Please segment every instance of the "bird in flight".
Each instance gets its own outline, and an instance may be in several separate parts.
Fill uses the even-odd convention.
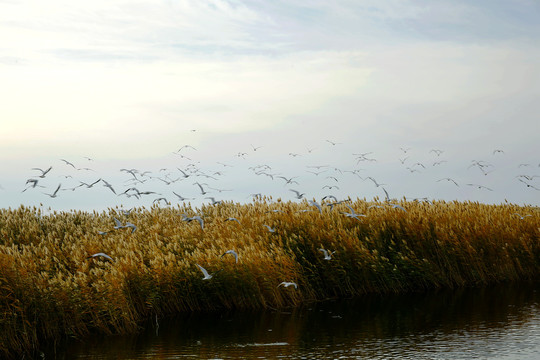
[[[324,256],[324,260],[331,260],[331,255],[335,253],[335,251],[331,252],[330,252],[325,249],[322,248],[318,250],[322,252]]]
[[[375,185],[377,187],[384,185],[385,185],[387,184],[382,184],[377,182],[373,177],[367,177],[367,179],[370,179]]]
[[[110,256],[104,253],[100,252],[98,253],[96,253],[87,257],[87,259],[93,258],[102,257],[112,262],[113,261],[114,261]]]
[[[439,182],[443,180],[450,181],[448,182],[452,182],[457,186],[459,186],[457,182],[452,179],[447,177],[448,178],[443,178],[436,181]]]
[[[44,170],[43,170],[39,168],[32,168],[32,170],[38,170],[42,172],[42,174],[38,177],[43,178],[44,178],[47,173],[52,169],[52,167],[51,165],[48,169]]]
[[[233,250],[229,250],[227,251],[223,254],[220,256],[222,257],[226,255],[226,254],[230,254],[234,256],[236,264],[237,262],[238,264],[238,254]]]
[[[524,217],[529,217],[533,215],[530,214],[522,215],[518,213],[516,213],[512,214],[517,216],[522,220],[526,218]]]
[[[210,199],[213,206],[214,205],[218,205],[222,203],[222,201],[221,200],[217,200],[213,197],[206,197],[206,199]]]
[[[298,285],[294,282],[282,282],[278,285],[279,286],[277,287],[282,286],[286,288],[290,286],[294,286],[296,290],[298,287]]]
[[[406,212],[406,209],[401,206],[397,204],[387,204],[394,208],[396,209],[396,208]]]
[[[204,230],[204,220],[199,216],[194,216],[192,217],[186,217],[184,220],[188,222],[190,222],[194,220],[196,220],[198,221],[200,225],[202,230]]]
[[[469,183],[466,185],[471,186],[473,186],[478,188],[479,189],[485,189],[490,191],[494,191],[492,189],[485,186],[476,184]]]
[[[354,211],[351,206],[347,205],[346,205],[350,210],[351,211],[350,213],[344,212],[340,212],[346,216],[352,218],[356,218],[357,220],[361,220],[357,217],[360,216],[365,217],[367,216],[363,214],[359,214]]]
[[[74,164],[64,159],[59,159],[62,161],[66,163],[66,165],[72,166],[74,169],[77,169]]]
[[[302,199],[305,194],[306,193],[300,193],[299,191],[292,189],[289,190],[293,192],[296,194],[296,198],[298,199]]]
[[[60,190],[61,184],[59,184],[55,191],[53,191],[55,192],[51,194],[43,193],[46,195],[50,196],[52,198],[56,198],[57,196],[58,191]]]
[[[179,200],[180,201],[193,200],[193,198],[186,198],[180,195],[173,191],[173,194],[177,196]]]
[[[102,179],[99,179],[105,184],[102,186],[109,188],[116,196],[116,191],[114,189],[111,184],[106,181]]]
[[[237,219],[233,217],[228,217],[230,218],[225,219],[225,221],[234,221],[241,225],[241,224],[238,219]]]
[[[310,205],[314,206],[318,209],[321,214],[322,212],[322,208],[316,201],[310,200],[308,201]]]
[[[199,268],[203,274],[204,276],[202,280],[208,280],[212,278],[219,272],[223,270],[224,269],[221,269],[216,272],[212,274],[209,274],[207,270],[205,268],[198,264],[196,264]]]
[[[207,194],[207,193],[204,189],[200,183],[196,182],[192,185],[198,185],[199,189],[200,188],[202,196],[203,195]]]

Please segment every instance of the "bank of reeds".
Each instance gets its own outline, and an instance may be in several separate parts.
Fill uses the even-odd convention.
[[[508,204],[490,205],[467,202],[398,202],[406,211],[383,202],[358,200],[347,203],[358,213],[367,215],[359,220],[343,215],[350,210],[345,205],[323,206],[322,213],[308,203],[276,202],[265,199],[248,204],[224,203],[195,209],[185,206],[163,208],[133,209],[128,216],[118,209],[92,213],[75,211],[44,215],[39,208],[0,209],[0,357],[36,352],[44,345],[65,337],[83,337],[93,332],[111,334],[135,332],[141,320],[180,312],[223,309],[284,308],[308,301],[354,296],[362,293],[411,291],[440,287],[453,287],[537,278],[540,273],[540,211],[535,207]],[[138,226],[134,233],[129,228],[113,230],[115,217]],[[204,266],[210,273],[223,269],[210,280],[204,280],[196,264]],[[182,214],[189,216],[200,214],[204,219],[204,230],[197,221],[184,222]],[[115,261],[87,257],[99,251],[110,255]],[[331,260],[324,260],[321,248],[335,251]],[[220,256],[231,248],[239,254],[238,264],[230,255]],[[297,282],[298,288],[278,286],[283,281]],[[277,229],[274,233],[268,231],[265,224]],[[238,219],[240,223],[225,220],[230,217]],[[111,231],[103,236],[99,231]]]

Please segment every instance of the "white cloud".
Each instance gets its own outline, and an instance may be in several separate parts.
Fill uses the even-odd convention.
[[[62,157],[92,156],[104,161],[133,162],[133,166],[151,166],[176,160],[170,153],[186,142],[201,148],[197,160],[207,164],[233,157],[235,153],[251,149],[251,144],[263,146],[256,158],[286,172],[300,172],[298,162],[292,162],[288,152],[304,153],[301,164],[330,163],[348,168],[359,166],[349,154],[374,150],[380,165],[366,168],[384,181],[404,180],[388,189],[399,195],[421,194],[425,187],[417,186],[414,176],[395,169],[400,146],[413,146],[419,161],[433,147],[442,146],[456,163],[452,173],[467,180],[470,174],[462,170],[471,158],[484,156],[500,145],[513,155],[497,165],[508,170],[514,161],[536,162],[538,98],[540,94],[540,52],[535,42],[522,40],[523,33],[536,40],[534,24],[527,23],[522,29],[498,7],[483,15],[478,27],[483,31],[504,17],[506,29],[517,28],[490,42],[470,26],[470,17],[479,11],[473,4],[442,2],[433,5],[421,1],[371,2],[340,1],[336,3],[317,1],[274,2],[200,1],[150,2],[146,1],[46,2],[22,1],[2,4],[0,15],[0,88],[2,127],[0,134],[0,157],[12,164],[25,157],[25,169]],[[344,143],[341,148],[328,148],[327,138]],[[241,177],[249,189],[248,178],[230,173],[231,185]],[[317,148],[312,159],[305,154],[308,148]],[[431,170],[431,177],[442,175],[439,168]],[[358,185],[349,179],[350,190]],[[235,158],[237,165],[247,164]],[[515,199],[526,198],[520,192]],[[507,41],[517,35],[518,41]]]

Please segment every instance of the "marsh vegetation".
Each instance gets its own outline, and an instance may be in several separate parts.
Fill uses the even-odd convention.
[[[46,215],[38,208],[0,209],[0,355],[35,353],[44,342],[50,343],[65,337],[83,337],[91,333],[112,334],[136,333],[144,320],[189,312],[228,309],[279,309],[327,299],[349,298],[368,293],[397,293],[439,288],[451,288],[537,278],[540,273],[540,213],[537,207],[508,204],[489,205],[472,202],[432,202],[402,201],[393,203],[357,199],[332,206],[321,205],[321,211],[306,201],[286,202],[263,198],[247,204],[227,202],[193,209],[189,204],[173,207],[134,208],[129,212],[114,207],[102,212],[56,212]],[[197,264],[203,266],[213,277],[205,281]],[[115,217],[123,224],[133,224],[136,228],[115,227]],[[347,205],[363,217],[350,217]],[[95,253],[106,253],[112,260],[99,256],[88,258]],[[294,282],[298,286],[278,286],[283,282]],[[203,221],[185,221],[199,215]],[[333,254],[326,260],[321,249]],[[239,260],[229,254],[221,256],[233,249]]]

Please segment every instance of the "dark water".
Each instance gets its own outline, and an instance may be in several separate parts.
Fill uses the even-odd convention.
[[[92,338],[70,344],[55,356],[51,354],[46,358],[75,359],[247,359],[503,359],[540,359],[540,285],[499,285],[494,287],[387,296],[367,296],[354,300],[337,301],[314,304],[286,312],[235,312],[184,316],[173,319],[160,319],[158,328],[152,322],[143,333],[136,336]]]

